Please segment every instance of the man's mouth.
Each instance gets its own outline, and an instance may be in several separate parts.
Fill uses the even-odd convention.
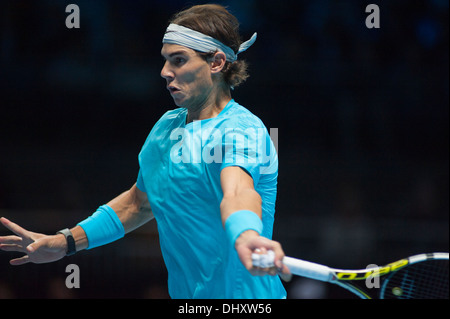
[[[172,86],[168,86],[167,88],[171,94],[174,94],[180,92],[180,90],[176,87]]]

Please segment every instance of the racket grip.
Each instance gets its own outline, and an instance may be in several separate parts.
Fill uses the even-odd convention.
[[[289,257],[284,257],[283,264],[288,267],[292,274],[305,277],[312,279],[321,281],[328,282],[332,279],[332,273],[330,268],[326,266],[306,261]]]

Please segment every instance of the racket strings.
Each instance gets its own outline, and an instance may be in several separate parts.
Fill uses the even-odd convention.
[[[382,298],[387,299],[449,299],[449,268],[448,260],[428,260],[423,262],[411,265],[403,269],[398,271],[389,277],[384,285],[384,289],[381,293]]]

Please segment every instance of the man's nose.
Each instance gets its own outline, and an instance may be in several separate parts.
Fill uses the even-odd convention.
[[[162,69],[160,74],[162,78],[167,79],[165,80],[170,80],[174,78],[174,74],[170,69],[168,61],[166,61]]]

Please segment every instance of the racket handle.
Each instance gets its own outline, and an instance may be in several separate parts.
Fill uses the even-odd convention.
[[[289,257],[284,257],[283,262],[289,269],[292,274],[305,277],[312,279],[321,281],[328,282],[332,279],[332,273],[330,268],[326,266],[306,261]]]

